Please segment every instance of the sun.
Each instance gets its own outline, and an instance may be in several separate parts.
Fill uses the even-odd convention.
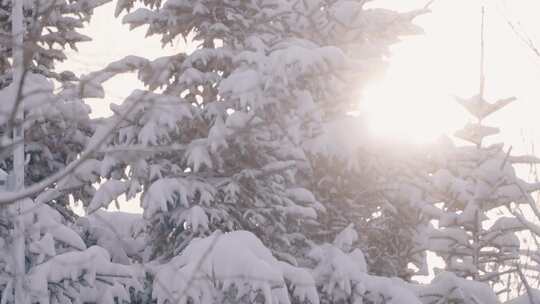
[[[467,115],[455,101],[454,95],[465,97],[477,93],[479,76],[479,39],[480,27],[479,10],[473,9],[461,2],[453,5],[445,4],[434,5],[434,12],[418,17],[418,24],[426,30],[425,34],[411,37],[403,37],[401,42],[393,46],[387,59],[388,65],[383,78],[368,85],[359,102],[360,111],[367,119],[372,135],[416,143],[427,143],[435,140],[443,134],[450,135],[467,123]],[[459,15],[460,21],[457,25],[454,18]]]
[[[450,94],[445,93],[446,89],[439,84],[450,79],[442,80],[434,76],[427,66],[422,66],[420,58],[413,59],[401,56],[393,60],[385,78],[368,86],[361,97],[360,108],[367,120],[368,127],[371,134],[377,137],[384,137],[388,139],[395,139],[416,144],[424,144],[434,141],[442,135],[451,135],[456,130],[463,125],[465,117],[463,112]],[[414,60],[418,60],[417,73],[411,74],[408,66]]]

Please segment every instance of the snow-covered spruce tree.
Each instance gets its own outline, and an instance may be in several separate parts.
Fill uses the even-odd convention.
[[[295,252],[299,245],[308,245],[301,229],[316,218],[317,203],[310,192],[296,185],[294,176],[304,159],[288,129],[299,111],[309,111],[313,100],[306,92],[310,86],[316,87],[332,76],[328,72],[343,64],[343,55],[335,48],[318,46],[310,42],[285,38],[281,16],[287,12],[287,3],[268,1],[179,3],[168,1],[158,10],[140,9],[126,16],[124,20],[133,25],[150,24],[149,33],[162,34],[165,43],[180,34],[186,37],[191,32],[196,33],[192,41],[200,46],[191,54],[181,54],[149,61],[141,58],[129,57],[104,69],[103,80],[123,67],[138,69],[139,77],[148,87],[149,91],[135,91],[122,105],[112,107],[115,114],[111,120],[121,116],[124,120],[103,151],[102,174],[110,179],[102,185],[89,206],[89,212],[107,204],[118,195],[125,192],[129,199],[143,189],[142,204],[149,229],[147,259],[159,258],[165,261],[190,250],[194,237],[211,235],[213,231],[247,230],[255,234],[281,260],[296,264]],[[245,284],[227,284],[225,278],[219,278],[213,289],[243,295],[242,288],[253,294],[260,294],[262,286],[273,286],[264,277],[247,279]],[[156,277],[153,283],[153,298],[161,298],[159,291],[163,282],[158,273],[152,272]],[[177,281],[167,301],[180,294],[183,288]],[[208,289],[209,294],[202,294],[204,301],[218,301]],[[201,300],[192,295],[191,301]],[[281,296],[288,300],[288,293]]]
[[[15,240],[20,237],[13,228],[17,218],[23,217],[25,251],[17,254],[24,254],[26,273],[23,287],[28,291],[26,295],[29,301],[68,303],[86,299],[91,301],[117,298],[129,301],[127,284],[121,295],[120,281],[130,277],[129,269],[120,269],[113,265],[108,265],[109,255],[101,248],[88,249],[73,227],[74,215],[68,205],[70,195],[75,199],[86,199],[94,193],[91,184],[97,180],[99,172],[92,167],[95,162],[90,160],[59,182],[49,185],[46,190],[15,205],[2,207],[0,217],[1,222],[0,233],[2,256],[0,263],[0,271],[2,278],[0,284],[2,303],[13,303],[14,264],[17,259],[13,250]],[[88,141],[92,130],[88,115],[89,109],[81,100],[73,96],[53,93],[53,83],[42,75],[28,72],[22,84],[22,96],[25,119],[24,123],[26,162],[25,179],[28,186],[43,181],[56,172],[63,170],[71,161],[75,160]],[[0,95],[8,110],[11,101],[15,100],[16,85],[12,84],[0,91]],[[3,169],[12,170],[11,150],[8,146],[3,157]],[[2,117],[2,129],[7,129],[11,111],[7,111]],[[92,275],[96,270],[96,264],[101,267],[96,275]],[[117,274],[126,278],[116,279]]]
[[[14,121],[15,107],[24,112],[25,155],[26,159],[24,179],[27,186],[41,181],[53,174],[62,170],[82,152],[94,129],[89,117],[90,108],[81,100],[83,96],[74,90],[61,90],[65,88],[73,88],[77,80],[72,72],[57,72],[54,64],[67,59],[64,50],[67,44],[75,50],[78,43],[90,40],[90,38],[78,33],[78,29],[83,27],[83,22],[89,20],[94,8],[106,2],[99,0],[67,1],[39,0],[29,0],[23,2],[23,45],[12,45],[8,38],[1,46],[2,59],[0,79],[2,110],[0,114],[0,132],[3,140],[10,138],[10,129],[21,122]],[[48,202],[66,217],[73,218],[73,214],[67,207],[69,201],[68,194],[73,195],[75,200],[88,200],[94,192],[90,184],[96,181],[97,174],[92,174],[90,162],[69,177],[48,188]],[[11,19],[12,1],[2,1],[0,9],[3,13],[0,19],[0,27],[5,37],[12,37]],[[14,146],[7,141],[2,141],[3,150],[0,156],[0,169],[10,173],[13,169],[13,160],[10,156]],[[13,52],[23,50],[23,70],[21,82],[13,83]],[[55,94],[55,81],[59,81],[63,88]],[[22,102],[22,107],[13,105]]]
[[[77,43],[89,41],[90,37],[84,36],[78,32],[90,18],[95,8],[107,2],[106,0],[82,0],[78,1],[56,0],[25,0],[23,4],[23,45],[13,45],[7,40],[0,48],[2,56],[0,67],[0,84],[4,106],[0,115],[0,129],[5,137],[6,128],[10,123],[13,106],[6,104],[15,100],[19,83],[12,83],[12,65],[14,51],[23,50],[24,73],[22,77],[23,89],[20,98],[24,102],[26,146],[25,151],[29,162],[26,167],[25,180],[27,185],[35,183],[61,170],[81,152],[93,129],[88,116],[89,108],[81,101],[79,92],[67,91],[53,95],[54,81],[58,81],[64,88],[73,87],[77,79],[71,71],[56,71],[55,64],[66,59],[65,46],[77,50]],[[8,0],[0,3],[0,9],[3,13],[0,19],[0,28],[5,38],[12,36],[11,12],[13,2]],[[0,168],[8,172],[12,170],[12,160],[2,155]],[[85,190],[77,194],[75,199],[87,199],[92,192],[87,186]],[[68,201],[66,196],[57,195],[56,201],[65,206]],[[64,186],[72,193],[78,191],[73,184]]]
[[[306,139],[315,135],[321,130],[323,121],[335,114],[331,107],[333,100],[341,115],[351,108],[354,98],[342,92],[360,78],[361,70],[382,55],[364,55],[347,60],[344,50],[352,54],[375,39],[378,28],[374,25],[372,36],[361,36],[363,26],[386,16],[386,29],[410,23],[412,17],[383,11],[363,12],[363,2],[341,3],[313,2],[310,14],[326,22],[325,38],[311,42],[308,24],[312,20],[300,1],[168,1],[164,3],[146,1],[147,8],[140,8],[124,17],[124,21],[132,26],[149,25],[149,34],[161,35],[165,44],[179,36],[193,41],[197,46],[193,52],[150,60],[132,56],[114,63],[95,75],[91,88],[96,92],[103,91],[99,83],[122,71],[135,70],[149,90],[133,92],[121,105],[110,107],[115,114],[111,120],[124,119],[103,150],[101,172],[108,180],[102,185],[88,206],[89,213],[107,205],[124,193],[129,200],[142,191],[142,204],[149,231],[149,250],[145,259],[154,263],[177,264],[174,268],[197,265],[190,248],[203,241],[195,237],[212,237],[214,231],[248,230],[255,235],[279,260],[296,265],[317,265],[315,260],[303,254],[313,244],[307,237],[309,229],[318,229],[317,213],[324,210],[310,191],[304,189],[310,184],[304,180],[298,183],[298,172],[309,171],[309,160],[300,148]],[[249,291],[256,296],[267,284],[255,278],[232,284],[220,272],[205,291],[188,295],[192,301],[207,303],[218,301],[213,295],[217,292],[243,295]],[[357,21],[348,11],[361,16],[350,39],[358,35],[359,43],[343,43],[342,49],[325,43],[325,39],[347,31],[340,22],[344,13],[349,19],[344,23]],[[182,285],[167,281],[169,292],[160,292],[164,283],[159,270],[152,270],[154,298],[171,301],[184,296]],[[117,13],[134,5],[134,1],[119,1]],[[289,290],[296,290],[295,281],[285,276]],[[394,40],[387,37],[378,42],[386,47]]]
[[[484,137],[498,133],[498,129],[481,124],[484,118],[508,104],[513,99],[505,99],[489,104],[480,95],[467,99],[459,99],[460,103],[477,119],[479,123],[470,124],[456,133],[457,137],[473,143],[474,146],[453,147],[449,145],[445,152],[434,158],[435,168],[427,182],[422,186],[431,197],[430,201],[438,207],[429,211],[437,222],[436,228],[426,230],[430,250],[434,251],[445,260],[446,269],[461,277],[488,283],[497,290],[506,290],[508,274],[517,272],[521,254],[520,249],[521,242],[516,233],[528,229],[527,222],[516,210],[516,206],[535,202],[529,194],[540,189],[538,183],[528,183],[517,177],[509,151],[505,152],[502,144],[482,146]]]
[[[75,89],[77,80],[71,72],[57,72],[54,68],[54,63],[65,59],[63,48],[68,45],[75,49],[75,44],[90,39],[76,32],[90,16],[94,8],[104,1],[24,1],[24,45],[2,43],[3,63],[1,71],[1,92],[2,112],[0,116],[0,129],[3,141],[0,168],[8,172],[13,170],[12,148],[22,143],[5,141],[9,137],[12,128],[22,124],[24,133],[25,177],[26,186],[31,187],[38,183],[46,181],[50,176],[65,169],[71,162],[77,159],[89,141],[93,127],[88,115],[90,110],[80,98],[87,97]],[[131,269],[110,262],[111,257],[103,248],[86,246],[73,223],[75,217],[68,205],[70,196],[75,200],[88,200],[95,191],[91,186],[99,177],[98,161],[88,160],[69,175],[55,183],[49,183],[43,191],[27,197],[22,201],[10,206],[3,205],[0,209],[0,239],[2,255],[0,262],[0,291],[2,303],[15,303],[14,293],[16,278],[22,278],[24,293],[22,301],[45,303],[65,303],[130,301],[129,288],[137,286],[136,276]],[[11,32],[11,1],[2,1],[1,8],[4,12],[0,21],[2,31]],[[13,53],[23,49],[24,66],[12,67]],[[22,102],[18,110],[24,112],[24,121],[13,120],[16,113],[14,105]],[[23,68],[22,81],[13,81],[13,68]],[[16,266],[22,259],[24,274],[19,274]],[[14,230],[16,221],[22,222],[22,230]],[[58,81],[63,87],[55,92],[54,81]],[[24,244],[19,252],[16,244]]]
[[[28,158],[25,175],[25,181],[27,185],[35,183],[61,170],[81,152],[92,133],[93,127],[88,115],[90,110],[80,98],[85,96],[74,90],[65,90],[53,95],[56,80],[64,88],[76,87],[77,79],[72,71],[57,71],[55,64],[66,59],[65,50],[66,46],[76,50],[78,43],[92,40],[78,32],[90,18],[95,8],[107,2],[106,0],[82,0],[78,1],[56,0],[25,0],[23,4],[24,20],[23,45],[15,48],[23,49],[24,57],[23,90],[20,99],[24,102],[26,146],[25,151]],[[3,106],[0,115],[0,131],[5,137],[6,129],[10,122],[13,106],[7,104],[14,101],[19,84],[12,82],[12,72],[13,48],[8,39],[0,48],[1,58],[0,71]],[[12,37],[11,18],[12,1],[2,1],[0,9],[3,13],[0,19],[0,30],[5,37]],[[72,194],[76,194],[76,200],[86,200],[93,193],[88,186],[82,191],[76,189],[72,180],[70,185],[64,185]],[[6,149],[0,159],[0,168],[8,172],[12,170],[12,160],[6,157],[10,149]],[[68,201],[66,196],[60,196],[56,199],[65,205]]]

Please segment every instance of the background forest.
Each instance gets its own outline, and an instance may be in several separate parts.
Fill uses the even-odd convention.
[[[468,122],[451,135],[413,145],[391,131],[384,139],[362,104],[388,112],[387,123],[406,128],[408,111],[427,111],[403,100],[404,106],[386,109],[380,106],[401,96],[389,82],[380,81],[393,71],[392,59],[402,41],[422,36],[423,30],[416,20],[430,15],[434,0],[404,11],[377,1],[351,0],[149,0],[3,0],[0,7],[0,303],[190,303],[310,303],[423,304],[540,303],[539,262],[540,212],[536,197],[540,184],[535,178],[537,159],[533,150],[517,154],[511,145],[497,142],[498,127],[489,119],[521,102],[511,95],[494,96],[490,37],[490,10],[471,5],[479,25],[468,29],[477,33],[478,52],[470,55],[475,64],[473,95],[453,96],[455,109],[461,107]],[[134,53],[102,64],[81,61],[74,52],[92,43],[92,16],[100,9],[102,25],[120,21],[130,29],[146,33]],[[504,43],[521,45],[535,61],[540,57],[533,40],[521,23],[508,17],[504,25],[514,38]],[[133,41],[111,29],[109,36],[120,44]],[[119,97],[111,83],[130,93]],[[516,84],[527,77],[514,74]],[[410,68],[408,75],[423,74]],[[517,115],[511,125],[522,123]],[[444,118],[428,112],[435,120]]]

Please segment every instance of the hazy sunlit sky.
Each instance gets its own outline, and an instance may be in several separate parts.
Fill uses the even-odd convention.
[[[403,38],[403,42],[393,47],[386,76],[378,82],[371,84],[363,96],[358,96],[362,111],[367,114],[372,132],[378,136],[393,137],[420,143],[432,140],[443,133],[451,134],[471,119],[453,99],[453,95],[468,97],[478,92],[479,58],[480,6],[486,5],[486,95],[493,100],[515,95],[519,100],[491,117],[486,122],[502,128],[502,132],[496,139],[514,146],[514,150],[521,153],[530,151],[530,144],[540,133],[537,117],[540,109],[540,60],[518,40],[506,23],[507,19],[519,21],[530,36],[540,44],[540,0],[498,0],[486,1],[464,0],[437,0],[431,5],[432,13],[417,18],[416,23],[424,28],[425,35]],[[186,47],[180,39],[173,45],[162,49],[158,37],[144,39],[145,29],[141,28],[133,31],[121,23],[121,19],[113,19],[115,1],[97,10],[89,26],[83,31],[95,40],[80,46],[80,52],[70,52],[69,59],[61,68],[72,68],[78,73],[85,73],[102,68],[108,63],[128,55],[138,55],[152,58],[180,51]],[[141,87],[133,74],[110,81],[106,85],[107,99],[93,101],[94,116],[110,115],[108,107],[109,102],[119,102],[135,88]],[[380,0],[371,2],[369,6],[379,6],[405,11],[423,7],[428,0]]]
[[[490,117],[486,123],[501,127],[502,132],[498,139],[523,149],[522,133],[528,143],[540,134],[537,119],[540,91],[540,60],[520,42],[507,24],[507,20],[519,20],[526,31],[534,38],[534,32],[540,25],[540,1],[532,0],[506,1],[436,0],[432,7],[433,13],[418,17],[417,22],[427,33],[422,36],[404,38],[402,43],[394,47],[389,69],[383,81],[373,84],[364,97],[364,106],[369,114],[373,131],[386,135],[407,137],[415,141],[424,141],[433,139],[443,132],[451,134],[469,120],[467,114],[454,102],[453,95],[468,97],[478,92],[479,74],[481,5],[486,6],[486,95],[493,100],[513,96],[517,97],[518,101]],[[400,1],[400,9],[408,9],[421,6],[426,1]],[[397,8],[396,1],[373,1]]]

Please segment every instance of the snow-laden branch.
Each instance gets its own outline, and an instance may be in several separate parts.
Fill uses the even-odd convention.
[[[14,192],[9,191],[0,193],[0,205],[9,205],[14,203],[18,200],[31,196],[45,189],[56,182],[67,176],[75,170],[88,159],[94,155],[111,134],[122,122],[125,116],[129,115],[132,110],[136,107],[137,103],[135,100],[123,114],[123,115],[115,117],[111,124],[108,128],[101,131],[95,139],[81,155],[78,159],[72,162],[63,169],[55,174],[20,191]],[[145,96],[147,92],[138,97],[141,99]]]

